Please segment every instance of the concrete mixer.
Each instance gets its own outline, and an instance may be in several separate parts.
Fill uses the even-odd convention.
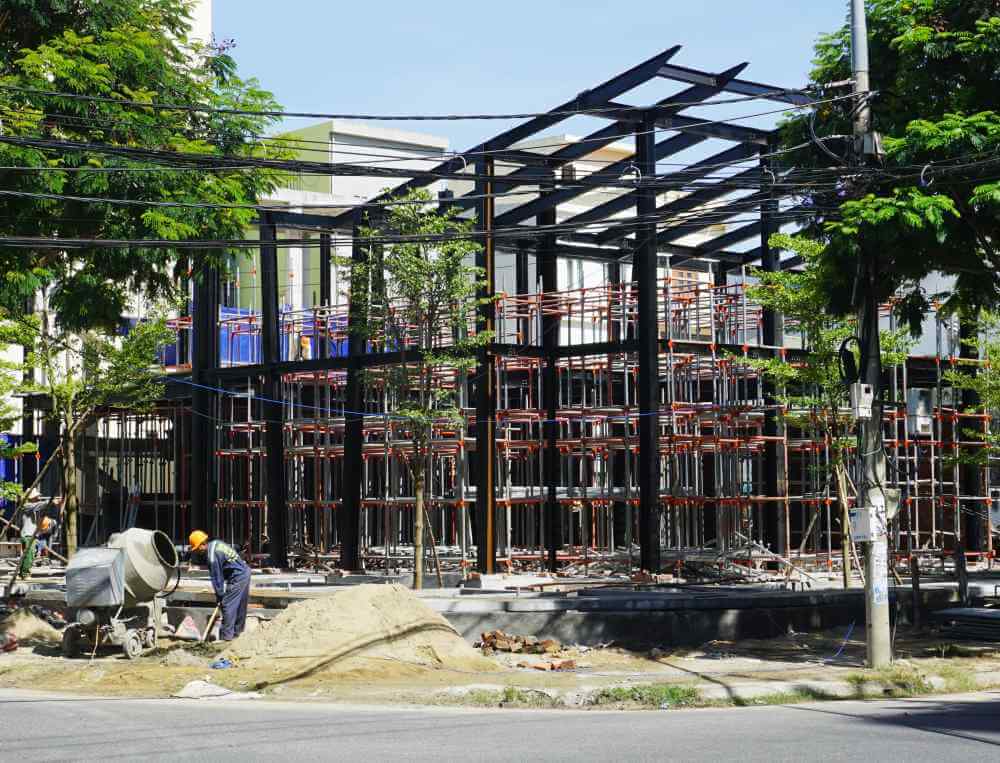
[[[66,601],[70,623],[64,631],[62,644],[64,656],[73,657],[84,651],[93,652],[101,646],[118,646],[128,659],[136,659],[144,650],[155,647],[163,613],[164,597],[160,596],[170,584],[172,577],[179,572],[179,558],[175,547],[164,532],[133,528],[111,536],[105,547],[80,549],[69,562],[66,571]]]

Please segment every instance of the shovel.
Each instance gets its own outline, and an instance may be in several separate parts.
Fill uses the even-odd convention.
[[[220,612],[221,604],[218,604],[215,608],[211,616],[210,617],[205,630],[200,639],[201,642],[205,642],[207,639],[211,631],[216,619]]]

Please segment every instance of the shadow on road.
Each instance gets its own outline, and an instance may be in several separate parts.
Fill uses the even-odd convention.
[[[877,714],[866,713],[863,709],[849,709],[842,705],[833,706],[801,705],[788,706],[789,710],[807,713],[843,717],[870,724],[901,726],[929,733],[955,737],[1000,748],[1000,692],[986,692],[993,699],[987,700],[959,700],[944,698],[929,698],[900,700]]]

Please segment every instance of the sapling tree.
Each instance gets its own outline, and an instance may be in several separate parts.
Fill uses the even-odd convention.
[[[162,373],[156,351],[174,339],[164,319],[155,317],[139,322],[122,335],[106,334],[99,331],[72,332],[59,326],[47,311],[32,315],[0,314],[0,342],[18,343],[26,348],[24,366],[34,370],[34,375],[16,386],[21,393],[45,395],[52,405],[46,414],[59,428],[59,445],[50,458],[57,460],[61,469],[64,498],[63,506],[67,555],[71,557],[77,548],[79,509],[77,473],[79,441],[86,429],[103,410],[114,407],[140,412],[152,406],[163,394]]]
[[[848,498],[851,489],[847,466],[850,462],[849,449],[854,441],[854,424],[847,412],[848,390],[842,379],[843,373],[841,354],[842,347],[853,353],[849,340],[857,332],[855,319],[839,317],[825,309],[827,297],[825,282],[829,265],[823,258],[824,245],[808,237],[777,234],[770,238],[771,247],[792,252],[802,258],[805,268],[801,271],[753,272],[758,282],[748,288],[748,296],[766,308],[780,312],[788,323],[797,327],[805,354],[801,361],[787,362],[782,358],[760,358],[747,361],[783,392],[778,396],[783,404],[785,423],[813,433],[813,438],[829,444],[831,458],[828,474],[821,475],[833,484],[841,510],[842,546],[845,588],[849,585],[850,557]],[[910,341],[903,331],[881,332],[882,364],[894,365],[904,361]],[[806,528],[802,540],[809,534]]]
[[[368,382],[384,385],[388,403],[387,414],[412,445],[402,451],[412,481],[415,500],[414,527],[414,588],[421,588],[423,581],[426,496],[432,442],[436,429],[464,427],[464,418],[454,386],[443,382],[443,373],[454,370],[457,379],[475,366],[475,351],[491,339],[490,333],[469,331],[484,272],[469,262],[481,246],[471,238],[472,223],[453,208],[438,208],[427,191],[417,188],[394,200],[378,221],[370,221],[361,234],[369,240],[364,260],[353,265],[351,299],[362,305],[357,332],[375,348],[402,352],[401,362],[381,367],[365,375]],[[491,443],[477,443],[481,453],[491,447]]]

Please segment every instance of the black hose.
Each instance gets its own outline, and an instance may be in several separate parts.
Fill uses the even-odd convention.
[[[170,596],[176,591],[179,586],[182,571],[181,569],[181,565],[178,563],[176,570],[177,575],[176,580],[174,586],[169,593],[165,593],[164,596],[165,598]]]

